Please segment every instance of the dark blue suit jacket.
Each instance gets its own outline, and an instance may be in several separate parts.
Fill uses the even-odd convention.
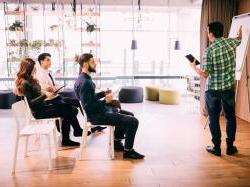
[[[106,106],[106,105],[104,100],[99,100],[105,97],[105,93],[104,91],[97,93],[95,93],[95,87],[96,87],[92,79],[89,75],[85,73],[81,73],[76,81],[74,85],[74,89],[76,96],[81,102],[89,118],[95,114],[103,114],[109,112],[109,110],[113,110]]]

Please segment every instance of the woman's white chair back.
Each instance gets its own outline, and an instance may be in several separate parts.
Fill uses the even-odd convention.
[[[28,124],[27,121],[27,110],[24,100],[20,100],[22,101],[19,101],[13,104],[12,107],[13,114],[17,125],[17,133],[18,135],[20,131]]]
[[[35,119],[30,108],[28,101],[26,97],[24,97],[24,100],[26,105],[27,111],[27,115],[26,115],[28,120],[35,120]]]
[[[24,97],[25,104],[26,104],[27,111],[26,118],[27,116],[27,121],[29,121],[29,124],[34,124],[34,123],[36,124],[43,123],[43,124],[47,122],[47,123],[54,122],[55,126],[56,125],[56,121],[58,121],[59,125],[60,132],[62,132],[61,128],[62,124],[62,118],[58,117],[50,118],[41,119],[37,119],[33,116],[32,111],[29,105],[28,101],[26,97]],[[59,136],[61,136],[60,134]]]

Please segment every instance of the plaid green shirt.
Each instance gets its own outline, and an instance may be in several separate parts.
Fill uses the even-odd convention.
[[[208,78],[207,77],[206,90],[226,90],[234,87],[235,81],[235,73],[236,63],[235,59],[236,55],[236,47],[241,44],[241,40],[229,38],[225,38],[221,37],[223,38],[219,38],[208,47],[205,53],[205,55],[203,59],[203,63],[201,69],[206,72],[210,74]]]

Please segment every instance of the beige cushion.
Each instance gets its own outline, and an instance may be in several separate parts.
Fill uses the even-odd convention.
[[[159,99],[159,89],[156,87],[154,87],[146,86],[145,89],[146,100],[154,101],[158,101]]]
[[[159,91],[159,101],[161,104],[165,104],[174,105],[179,104],[180,100],[180,95],[179,91],[169,88],[160,88]]]

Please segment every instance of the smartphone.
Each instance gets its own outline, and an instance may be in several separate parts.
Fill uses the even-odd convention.
[[[195,60],[195,64],[198,65],[201,63],[196,59],[194,57],[192,54],[189,54],[185,56],[191,63]]]

